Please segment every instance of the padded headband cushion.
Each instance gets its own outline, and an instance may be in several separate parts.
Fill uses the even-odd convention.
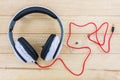
[[[27,8],[18,13],[14,18],[14,21],[16,21],[20,19],[26,15],[28,14],[35,13],[43,13],[48,15],[54,18],[55,19],[57,19],[57,17],[53,12],[46,8],[42,7],[30,7],[28,8]]]
[[[22,37],[21,36],[18,40],[19,42],[27,52],[35,61],[38,59],[38,56],[36,52],[33,47],[28,43],[30,42],[28,42]]]
[[[59,39],[55,34],[51,34],[45,44],[43,48],[41,53],[41,57],[42,59],[47,61],[48,60],[54,59],[53,58],[53,57],[57,48],[59,43]],[[48,59],[48,57],[49,57],[49,58]]]

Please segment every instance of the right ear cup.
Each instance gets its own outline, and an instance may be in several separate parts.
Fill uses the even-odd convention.
[[[59,37],[54,34],[51,34],[45,44],[41,52],[41,57],[42,59],[47,61],[50,60],[54,59],[54,58],[56,51],[57,48],[60,40],[59,41]]]
[[[28,43],[30,42],[28,42],[22,37],[20,38],[19,38],[15,44],[15,47],[16,49],[23,58],[28,62],[35,62],[38,58],[38,56],[36,52],[33,47]]]

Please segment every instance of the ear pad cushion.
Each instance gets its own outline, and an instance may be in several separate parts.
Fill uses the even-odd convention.
[[[33,60],[34,58],[35,62],[38,58],[38,56],[36,52],[33,47],[29,44],[30,43],[26,41],[28,40],[26,40],[22,37],[21,36],[18,40],[18,41],[20,44],[22,46],[29,56],[31,56]],[[19,51],[18,50],[18,52],[19,52]]]
[[[41,52],[41,58],[44,60],[49,61],[47,60],[52,60],[57,48],[59,43],[59,39],[58,36],[54,35],[56,34],[51,34],[45,44]]]

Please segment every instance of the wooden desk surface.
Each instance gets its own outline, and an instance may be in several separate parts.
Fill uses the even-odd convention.
[[[1,0],[0,5],[0,80],[120,80],[120,26],[120,0],[52,0]],[[87,34],[94,30],[94,27],[90,26],[86,28],[81,30],[82,29],[74,28],[73,30],[72,37],[70,43],[72,45],[77,46],[82,46],[87,45],[92,48],[92,54],[89,59],[85,67],[85,71],[82,76],[76,77],[67,72],[61,63],[59,62],[47,69],[41,69],[39,70],[37,66],[33,64],[20,62],[16,57],[13,52],[8,41],[7,33],[8,31],[8,26],[9,22],[13,15],[15,15],[17,11],[18,11],[28,6],[34,6],[32,5],[44,6],[49,8],[56,12],[60,17],[62,20],[65,27],[65,38],[63,47],[61,53],[59,57],[63,58],[66,64],[73,70],[77,73],[81,70],[81,64],[84,58],[88,51],[86,50],[78,50],[70,49],[70,48],[66,46],[66,41],[68,34],[68,25],[70,21],[74,21],[78,24],[84,24],[91,21],[95,22],[98,25],[102,24],[104,21],[108,21],[110,25],[109,28],[108,35],[110,34],[110,30],[113,23],[115,26],[115,33],[111,41],[111,50],[110,54],[103,54],[103,51],[95,44],[94,44],[87,39]],[[34,14],[27,16],[22,19],[18,22],[17,23],[15,28],[14,31],[15,41],[18,37],[22,36],[26,38],[40,55],[41,47],[44,44],[48,37],[51,33],[56,33],[59,35],[60,31],[58,30],[59,26],[56,21],[45,15],[41,14]],[[51,62],[47,62],[43,61],[39,58],[39,63],[45,65],[49,64]],[[103,37],[104,29],[102,29],[99,34],[101,38]],[[75,45],[75,42],[79,42],[79,44]],[[107,46],[106,44],[105,49]]]

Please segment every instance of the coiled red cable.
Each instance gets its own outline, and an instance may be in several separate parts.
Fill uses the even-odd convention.
[[[78,25],[73,22],[70,22],[69,25],[69,33],[66,43],[68,47],[75,49],[88,49],[89,51],[87,55],[84,60],[81,68],[82,68],[80,72],[78,73],[74,73],[65,63],[62,58],[57,58],[50,64],[45,66],[41,65],[36,62],[34,63],[40,68],[47,68],[52,66],[52,64],[53,66],[55,62],[60,61],[61,61],[61,62],[66,69],[72,74],[76,76],[79,76],[83,74],[85,67],[85,65],[91,53],[91,48],[87,46],[80,47],[76,47],[69,45],[69,41],[71,36],[72,30],[71,31],[71,26],[74,25],[78,27],[84,27],[91,24],[95,27],[95,31],[89,34],[88,37],[89,40],[100,46],[101,49],[106,53],[110,52],[110,41],[112,37],[114,31],[114,27],[112,27],[112,31],[109,37],[108,42],[108,47],[106,51],[102,46],[105,44],[106,38],[107,33],[109,24],[107,23],[109,22],[104,22],[97,30],[97,25],[95,23],[91,22],[88,23],[84,25]],[[98,36],[98,33],[97,33],[103,26],[104,25],[106,24],[107,26],[104,34],[103,43],[100,43]],[[95,34],[96,35],[96,39],[97,41],[91,39],[91,35],[92,35]]]

